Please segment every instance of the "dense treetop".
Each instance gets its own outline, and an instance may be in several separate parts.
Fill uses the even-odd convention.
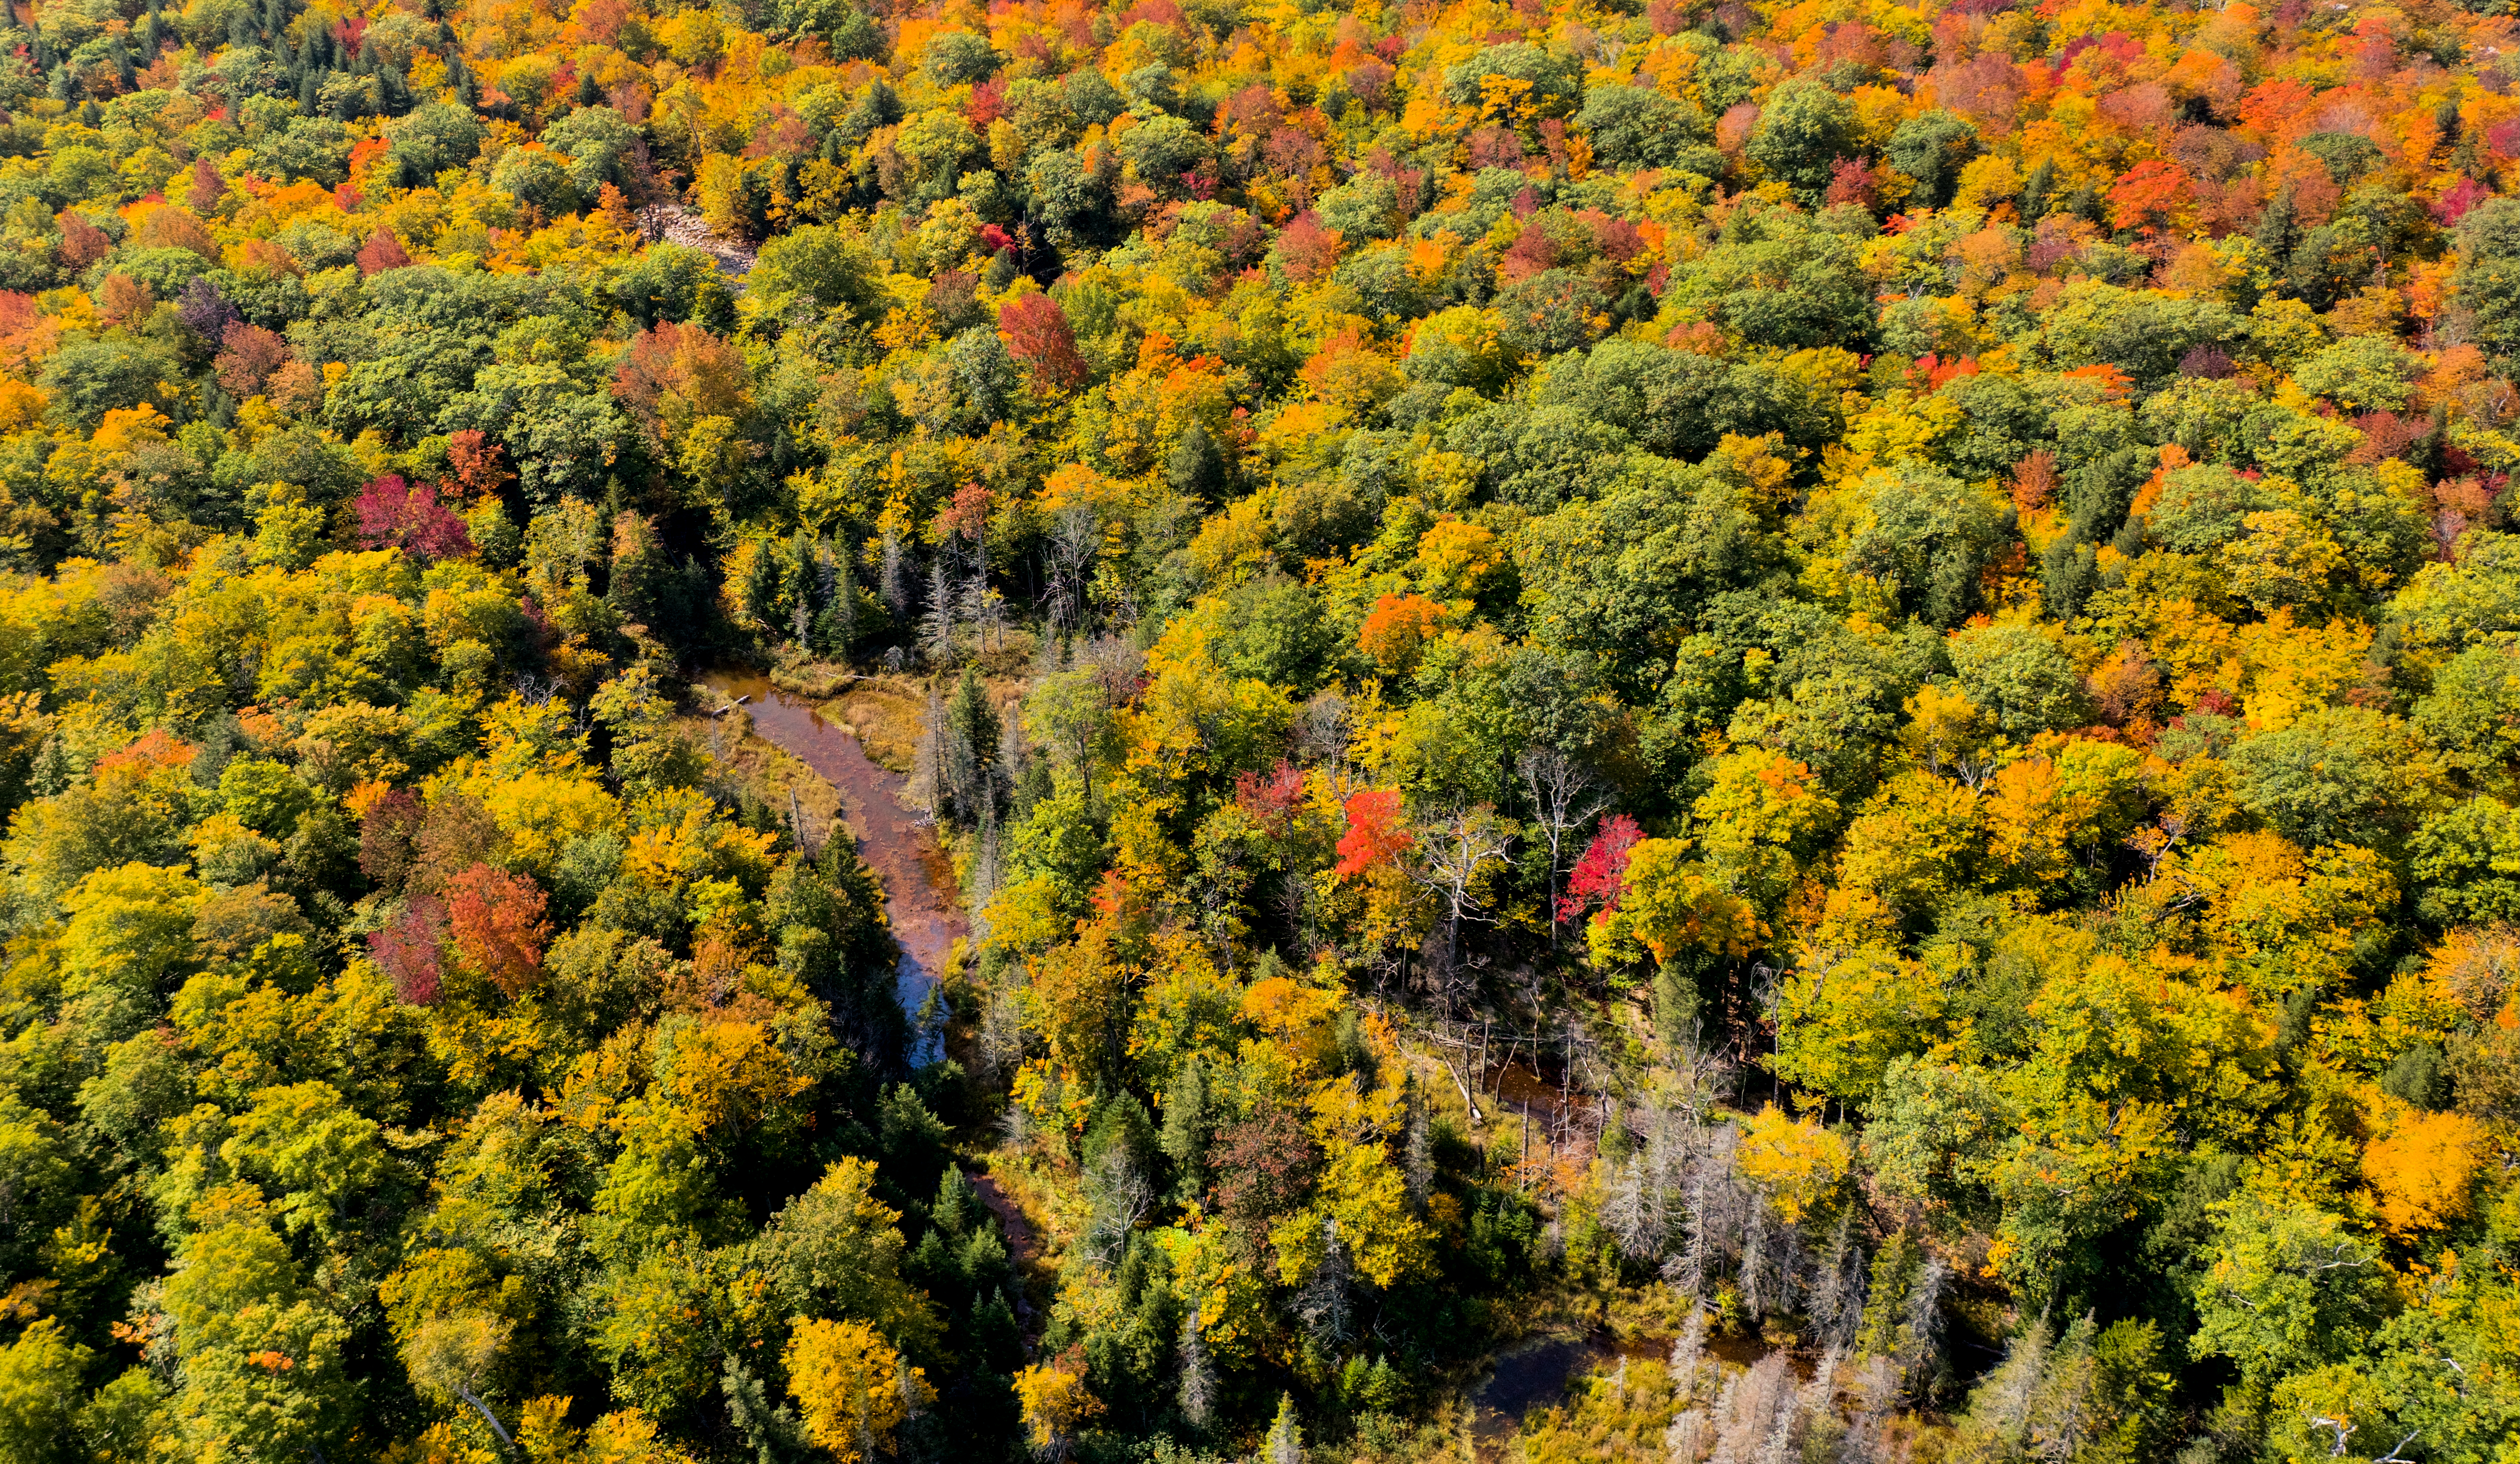
[[[1484,1358],[1528,1332],[1613,1333],[1641,1354],[1522,1422],[1524,1459],[2510,1461],[2520,1412],[2520,19],[2503,6],[2029,3],[542,3],[38,0],[0,28],[0,1464],[976,1459],[1425,1458],[1454,1453]],[[687,685],[714,665],[765,666],[903,756],[971,926],[928,1007],[903,1010],[883,888],[828,827],[830,793]]]

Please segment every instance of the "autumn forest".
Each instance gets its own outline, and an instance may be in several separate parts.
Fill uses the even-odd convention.
[[[0,1464],[1432,1464],[2520,1463],[2520,22],[2509,0],[12,0],[0,54]]]

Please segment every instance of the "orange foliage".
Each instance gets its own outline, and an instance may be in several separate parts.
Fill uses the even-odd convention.
[[[1359,645],[1386,673],[1400,677],[1415,665],[1423,643],[1441,629],[1447,616],[1444,607],[1420,595],[1384,595],[1378,598],[1362,624]]]
[[[2466,1215],[2470,1191],[2483,1161],[2493,1146],[2485,1125],[2464,1113],[2409,1113],[2365,1147],[2362,1168],[2384,1224],[2399,1234],[2440,1227]]]
[[[1347,827],[1337,845],[1338,859],[1333,871],[1342,879],[1353,878],[1377,867],[1390,865],[1414,845],[1414,838],[1402,820],[1400,795],[1396,790],[1366,789],[1349,796],[1345,805]]]
[[[453,939],[461,960],[512,997],[519,995],[538,979],[550,928],[545,918],[546,895],[532,879],[476,863],[457,875],[447,888],[447,904]]]

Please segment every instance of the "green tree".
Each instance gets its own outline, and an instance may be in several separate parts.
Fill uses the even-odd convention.
[[[1771,177],[1790,184],[1807,205],[1817,203],[1830,182],[1836,161],[1853,155],[1859,146],[1860,128],[1851,102],[1815,77],[1801,74],[1784,81],[1770,92],[1746,149],[1747,155]]]
[[[2490,353],[2506,362],[2520,356],[2520,200],[2497,197],[2485,200],[2461,220],[2457,241],[2459,258],[2451,280],[2454,301],[2473,314],[2475,340]]]
[[[1947,207],[1958,184],[1961,170],[1976,154],[1979,144],[1978,130],[1967,121],[1938,108],[1901,122],[1890,138],[1884,156],[1891,167],[1916,181],[1915,202],[1926,207]]]
[[[273,1208],[292,1231],[309,1227],[328,1237],[338,1235],[350,1217],[353,1201],[371,1194],[392,1172],[379,1124],[352,1108],[339,1091],[323,1081],[261,1089],[252,1094],[252,1106],[235,1120],[232,1135],[221,1145],[222,1158],[242,1173],[270,1183],[283,1196]]]
[[[1668,299],[1701,309],[1751,344],[1788,350],[1829,345],[1865,350],[1877,318],[1872,285],[1862,269],[1856,241],[1818,228],[1808,216],[1775,207],[1745,206],[1729,218],[1715,244],[1673,276]]]
[[[2003,734],[2024,742],[2040,732],[2087,723],[2091,712],[2080,673],[2054,639],[2030,626],[2006,625],[1968,629],[1952,637],[1949,650],[1954,677],[1963,696],[1993,717]]]
[[[852,1158],[832,1166],[814,1186],[792,1199],[751,1244],[751,1257],[774,1288],[780,1305],[789,1312],[864,1321],[885,1336],[923,1345],[933,1339],[937,1324],[924,1296],[911,1287],[901,1272],[906,1244],[897,1226],[901,1216],[874,1197],[875,1165]]]
[[[1976,609],[1983,569],[2012,539],[2012,513],[1989,495],[1929,467],[1911,465],[1868,474],[1857,491],[1866,493],[1865,521],[1847,549],[1847,567],[1874,577],[1902,610],[1942,629],[1954,627]]]
[[[179,360],[165,344],[154,339],[140,339],[115,332],[99,338],[72,341],[45,364],[39,381],[52,401],[53,416],[83,434],[94,431],[108,411],[132,409],[146,402],[171,417],[185,411],[182,397],[168,387],[188,377]]]
[[[471,109],[442,102],[431,102],[384,124],[384,134],[390,143],[388,156],[398,178],[407,186],[427,186],[442,171],[470,163],[487,132]]]
[[[44,1317],[30,1322],[9,1346],[0,1350],[0,1459],[9,1464],[54,1464],[79,1457],[78,1433],[73,1424],[81,1401],[81,1379],[93,1356],[90,1349],[68,1338],[58,1318]]]
[[[764,245],[746,287],[779,309],[798,302],[822,311],[878,309],[880,266],[851,235],[834,227],[809,226],[786,233]]]
[[[2267,1388],[2278,1378],[2354,1353],[2380,1317],[2387,1283],[2374,1252],[2336,1217],[2295,1202],[2267,1198],[2245,1189],[2218,1206],[2210,1261],[2193,1291],[2199,1326],[2192,1345],[2199,1355],[2226,1357],[2239,1369],[2244,1387]]]
[[[2422,821],[2408,845],[2408,871],[2417,890],[2418,909],[2443,925],[2520,920],[2520,812],[2495,799],[2480,797],[2461,802]]]
[[[2228,759],[2241,799],[2288,838],[2306,846],[2330,843],[2388,846],[2403,840],[2434,804],[2440,794],[2438,768],[2411,730],[2401,719],[2369,708],[2345,706],[2317,709],[2282,731],[2251,738],[2234,748]]]
[[[1596,156],[1616,165],[1634,167],[1668,167],[1701,160],[1702,143],[1710,129],[1706,114],[1692,104],[1647,87],[1601,85],[1588,88],[1577,121],[1592,141]]]
[[[2494,791],[2509,790],[2520,768],[2520,651],[2499,643],[2473,646],[2456,654],[2435,677],[2431,691],[2414,704],[2410,721],[2470,785]]]
[[[591,203],[603,184],[626,187],[631,181],[628,166],[632,151],[641,142],[637,130],[610,106],[576,107],[545,130],[541,140],[545,147],[566,157],[568,177],[578,199]]]
[[[343,1353],[350,1330],[320,1294],[306,1285],[286,1244],[264,1220],[250,1196],[222,1190],[220,1216],[182,1246],[181,1264],[162,1285],[162,1304],[172,1322],[184,1379],[172,1404],[177,1440],[206,1453],[270,1458],[301,1456],[338,1441],[355,1416],[355,1388]]]

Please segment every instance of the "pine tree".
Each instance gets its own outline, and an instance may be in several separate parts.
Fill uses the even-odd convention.
[[[1000,887],[1000,837],[994,798],[981,800],[977,835],[977,847],[972,857],[965,895],[972,925],[971,939],[975,946],[984,943],[987,937],[985,914],[988,905]]]
[[[2286,184],[2264,208],[2251,238],[2265,254],[2279,281],[2301,240],[2292,188]]]
[[[2034,227],[2045,215],[2054,189],[2055,169],[2051,158],[2043,157],[2026,182],[2019,204],[2019,215],[2025,226]]]
[[[1264,1443],[1263,1456],[1267,1464],[1304,1464],[1306,1455],[1300,1422],[1290,1393],[1282,1393],[1282,1403]]]
[[[1199,1193],[1211,1127],[1203,1064],[1194,1055],[1182,1069],[1164,1094],[1158,1146],[1174,1166],[1176,1196],[1186,1200]]]
[[[1706,1332],[1706,1316],[1703,1307],[1691,1305],[1681,1334],[1675,1341],[1669,1366],[1669,1375],[1678,1397],[1684,1404],[1695,1400]]]
[[[1231,468],[1225,457],[1203,425],[1193,420],[1166,460],[1166,479],[1176,492],[1204,504],[1221,503],[1231,486]]]
[[[1352,1296],[1354,1272],[1348,1249],[1334,1219],[1325,1221],[1321,1255],[1314,1270],[1297,1293],[1295,1307],[1315,1346],[1326,1354],[1336,1354],[1352,1340]]]
[[[658,594],[668,568],[651,522],[637,514],[623,512],[614,522],[607,599],[623,624],[654,627],[658,618]]]
[[[988,704],[984,688],[974,668],[967,666],[946,712],[946,731],[939,743],[941,782],[957,821],[977,823],[982,807],[995,802],[991,758],[999,740],[999,720]]]
[[[788,603],[788,626],[791,639],[800,650],[810,651],[812,647],[811,628],[814,622],[816,582],[818,578],[812,538],[800,527],[786,543],[782,556],[781,573],[784,594]]]
[[[844,545],[826,546],[819,555],[821,611],[816,620],[816,649],[828,659],[846,661],[856,641],[856,595],[849,555]]]
[[[1827,1256],[1812,1292],[1810,1313],[1823,1345],[1840,1353],[1852,1346],[1863,1315],[1865,1252],[1852,1238],[1852,1209],[1843,1211]]]
[[[752,555],[741,592],[742,607],[747,616],[765,627],[774,624],[781,597],[778,566],[775,555],[763,545]]]
[[[1950,1267],[1940,1255],[1929,1255],[1907,1298],[1903,1315],[1901,1346],[1896,1356],[1911,1389],[1920,1395],[1932,1387],[1941,1356],[1943,1298],[1953,1276]]]
[[[941,690],[931,682],[921,732],[915,747],[913,772],[903,797],[911,806],[924,810],[931,819],[946,817],[941,746],[947,724],[944,699]]]
[[[1405,1079],[1404,1180],[1412,1211],[1422,1217],[1431,1194],[1434,1172],[1431,1130],[1423,1091],[1414,1072]]]

